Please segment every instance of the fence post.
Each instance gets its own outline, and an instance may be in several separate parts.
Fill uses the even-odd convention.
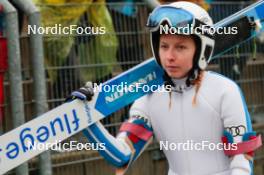
[[[46,112],[48,108],[47,101],[46,89],[45,74],[44,62],[43,45],[43,39],[42,35],[38,34],[32,34],[28,37],[30,37],[30,51],[32,63],[33,75],[33,83],[34,93],[33,98],[34,96],[35,103],[34,107],[35,115],[38,116]],[[20,7],[25,14],[28,15],[29,19],[29,25],[34,25],[38,28],[41,24],[41,20],[40,13],[36,6],[35,6],[31,0],[15,0],[17,1],[13,1],[16,5]],[[46,151],[39,156],[39,164],[40,174],[43,175],[52,175],[51,155],[49,151]]]
[[[18,17],[16,9],[6,0],[0,0],[0,2],[3,6],[4,14],[5,12],[6,31],[8,50],[8,71],[10,86],[10,102],[12,119],[13,123],[13,127],[15,128],[19,126],[25,122],[24,108],[23,103],[24,102],[23,95],[22,79],[21,70],[21,59],[19,39],[18,22]],[[28,175],[28,165],[29,164],[25,163],[16,168],[16,174],[21,175]]]

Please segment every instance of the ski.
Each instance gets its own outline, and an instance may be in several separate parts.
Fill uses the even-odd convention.
[[[157,89],[159,85],[163,85],[163,71],[153,58],[152,58],[145,61],[131,69],[122,73],[116,77],[107,81],[96,91],[92,101],[86,102],[78,100],[74,100],[71,102],[65,103],[6,133],[0,137],[0,174],[3,174],[45,151],[46,149],[36,149],[39,144],[48,145],[47,149],[59,141],[62,141],[79,132],[90,125],[106,117],[116,111],[135,101],[137,99],[151,92],[143,89],[144,86],[149,87],[153,86],[153,90]],[[215,24],[214,27],[237,26],[238,28],[238,33],[236,36],[226,35],[217,35],[216,47],[212,59],[214,59],[219,55],[239,44],[240,44],[262,32],[263,32],[264,4],[263,0],[256,3]],[[108,91],[109,87],[111,87],[111,91]]]
[[[213,56],[211,60],[217,58],[217,56],[221,55],[226,52],[238,45],[243,43],[254,37],[264,31],[263,24],[264,26],[264,1],[262,0],[261,0],[230,16],[220,21],[214,25],[215,29],[223,26],[226,27],[236,27],[237,29],[237,33],[235,34],[220,34],[216,33],[215,38],[215,42],[216,40]],[[227,42],[222,42],[224,41],[229,41]]]
[[[90,125],[98,121],[121,108],[131,103],[135,100],[151,91],[146,92],[143,88],[144,85],[150,86],[153,85],[157,89],[156,85],[161,85],[163,81],[162,77],[163,71],[152,58],[121,74],[98,87],[92,100],[88,102],[84,102],[79,100],[75,100],[61,105],[10,131],[1,136],[0,137],[0,175],[16,167],[26,161],[36,156],[45,151],[55,143],[62,141],[79,132]],[[111,91],[107,91],[109,87],[114,87]],[[126,84],[122,86],[117,86],[122,84],[126,81]],[[136,90],[136,93],[131,92]],[[123,89],[128,87],[130,89]]]

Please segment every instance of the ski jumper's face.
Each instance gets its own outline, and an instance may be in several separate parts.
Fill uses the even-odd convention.
[[[196,48],[195,43],[192,37],[190,36],[168,34],[164,34],[160,36],[159,51],[159,55],[160,61],[162,66],[170,77],[173,78],[177,78],[177,79],[185,77],[191,69],[193,65],[193,60]]]

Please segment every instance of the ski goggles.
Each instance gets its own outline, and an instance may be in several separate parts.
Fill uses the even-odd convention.
[[[148,20],[147,25],[150,29],[150,31],[160,31],[160,33],[171,34],[181,34],[188,35],[193,34],[204,35],[210,38],[213,38],[213,34],[209,33],[210,26],[209,26],[197,19],[189,12],[183,9],[173,7],[169,6],[163,6],[156,8],[149,16]],[[169,26],[164,25],[163,27],[162,22],[167,22]]]
[[[147,26],[148,27],[152,29],[150,30],[157,30],[161,24],[161,23],[165,21],[168,22],[171,27],[184,27],[189,26],[189,27],[193,26],[195,22],[194,17],[192,14],[185,10],[173,7],[165,6],[161,6],[154,10],[150,15],[148,19]]]

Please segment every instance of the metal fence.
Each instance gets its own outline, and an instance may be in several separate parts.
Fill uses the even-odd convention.
[[[91,3],[85,4],[49,5],[39,4],[38,6],[41,10],[43,26],[52,26],[59,25],[63,26],[74,25],[84,27],[92,27],[94,34],[99,27],[106,27],[106,33],[102,35],[98,34],[82,35],[78,35],[74,34],[68,35],[61,34],[57,35],[48,34],[44,35],[44,51],[47,92],[48,97],[47,102],[51,109],[61,104],[71,91],[80,87],[87,81],[92,81],[100,83],[130,68],[148,58],[151,57],[148,32],[145,27],[145,23],[150,9],[143,3],[135,3],[132,9],[133,11],[129,15],[119,11],[124,4],[120,3],[105,4]],[[264,107],[264,44],[255,39],[253,39],[219,57],[219,58],[211,63],[209,69],[219,72],[235,80],[240,86],[245,94],[249,109],[255,121],[260,121],[263,119]],[[82,152],[75,151],[68,153],[52,152],[52,158],[54,174],[113,174],[113,170],[102,161],[98,154],[92,151]],[[35,102],[32,92],[34,83],[32,61],[29,44],[29,37],[27,33],[27,23],[28,19],[24,18],[23,22],[24,26],[20,32],[20,39],[22,67],[22,72],[24,103],[26,121],[30,120],[34,117],[34,111],[32,107]],[[166,172],[167,166],[166,162],[162,154],[158,151],[156,145],[152,145],[135,166],[141,171],[133,170],[129,174],[162,174]],[[248,4],[235,2],[220,2],[212,4],[209,12],[216,22],[245,7]],[[0,127],[4,133],[12,129],[12,119],[10,115],[10,105],[12,105],[9,98],[10,91],[9,80],[6,75],[4,83],[5,103],[0,106],[4,109],[3,121]],[[104,122],[108,130],[115,135],[118,130],[120,123],[126,119],[128,115],[128,108],[125,108],[108,117]],[[30,161],[31,174],[37,174],[38,169],[36,165],[37,160],[34,159]],[[72,137],[65,141],[76,140],[83,142],[87,142],[80,134]],[[145,164],[147,171],[141,164]]]

